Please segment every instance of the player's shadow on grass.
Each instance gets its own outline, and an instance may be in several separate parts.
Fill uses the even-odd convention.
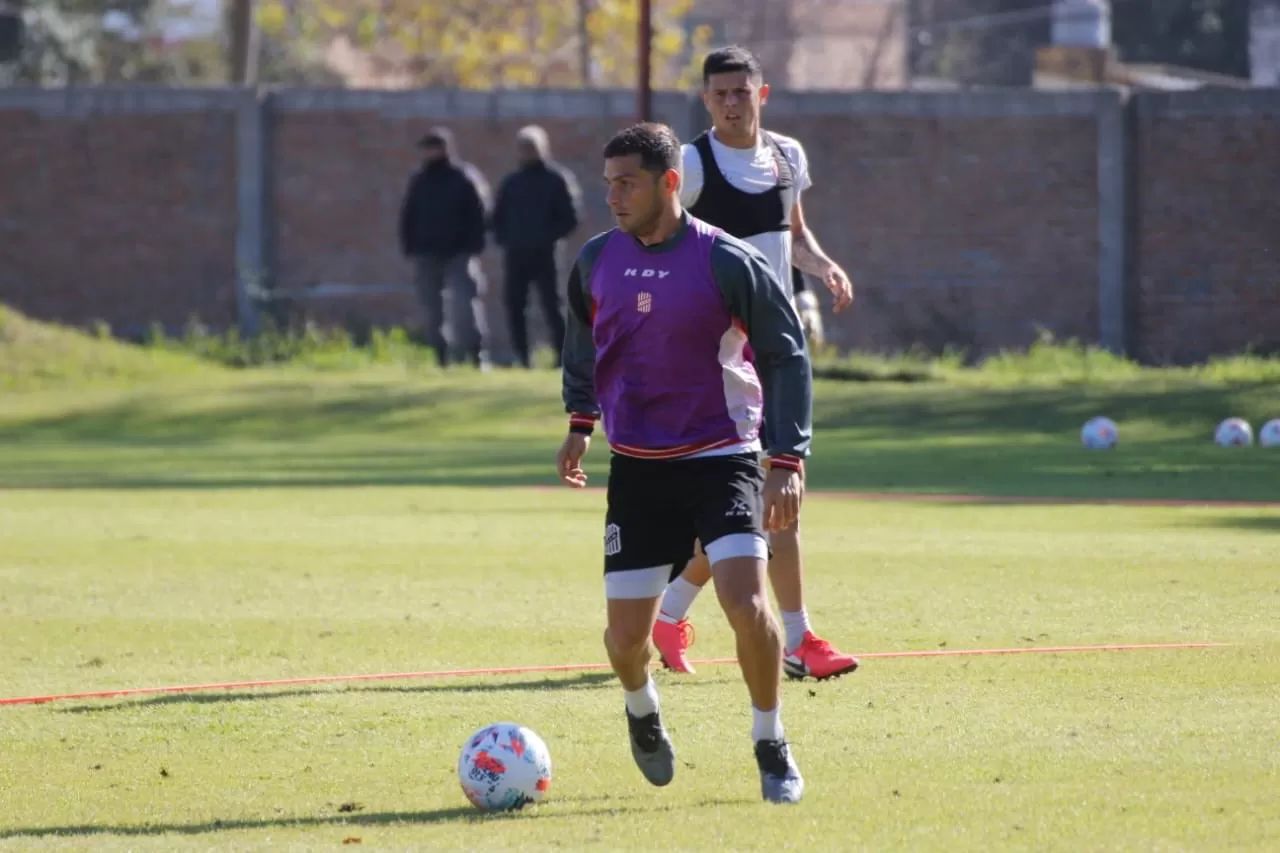
[[[495,683],[435,684],[404,686],[353,686],[342,689],[325,688],[252,691],[195,692],[157,695],[142,699],[105,700],[100,704],[80,704],[57,708],[57,713],[84,714],[133,710],[174,705],[208,705],[237,702],[254,702],[280,699],[321,697],[337,695],[381,693],[408,695],[438,693],[466,694],[542,690],[590,689],[615,686],[615,676],[609,672],[582,673],[571,678],[531,680]],[[736,669],[734,675],[712,678],[680,679],[680,688],[718,685],[737,679]]]
[[[201,823],[158,823],[139,825],[95,825],[91,824],[41,827],[19,827],[0,831],[0,840],[19,838],[80,837],[106,835],[133,837],[171,834],[192,835],[232,831],[298,828],[302,829],[329,826],[352,828],[362,826],[376,826],[399,823],[436,823],[457,820],[481,820],[493,819],[471,807],[456,807],[447,809],[415,812],[398,812],[255,820],[237,819],[225,820],[217,819]]]
[[[608,802],[609,797],[551,800],[545,805],[516,812],[484,813],[467,806],[431,810],[252,820],[246,819],[216,820],[199,823],[158,823],[139,825],[98,825],[90,824],[37,827],[19,827],[0,830],[0,841],[21,838],[64,838],[106,836],[140,837],[166,835],[201,835],[221,832],[281,829],[340,828],[347,832],[362,827],[380,827],[397,824],[428,824],[454,822],[477,823],[529,819],[543,821],[586,816],[670,811],[674,806],[667,804],[629,805],[620,799],[617,805],[580,805],[589,802]],[[700,806],[745,805],[755,801],[746,799],[716,798],[699,801]]]
[[[1219,528],[1272,533],[1280,534],[1280,514],[1259,514],[1257,515],[1227,515],[1206,517],[1197,519],[1192,522],[1195,526],[1213,528]]]
[[[519,681],[481,682],[411,685],[348,686],[344,689],[325,688],[322,684],[310,689],[301,688],[257,691],[235,690],[165,694],[145,698],[94,704],[74,705],[56,709],[61,713],[76,714],[134,710],[152,707],[175,705],[198,705],[240,702],[252,702],[305,697],[310,698],[352,694],[418,694],[441,693],[464,694],[548,690],[588,689],[606,685],[616,679],[611,672],[580,673],[568,678],[525,679]]]

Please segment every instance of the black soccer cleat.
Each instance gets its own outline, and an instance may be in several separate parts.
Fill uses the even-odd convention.
[[[789,745],[783,740],[761,740],[756,743],[755,752],[757,763],[760,771],[762,795],[765,801],[782,804],[797,804],[803,796],[804,781],[797,766],[790,753]]]
[[[675,770],[675,750],[657,712],[640,717],[634,717],[628,710],[627,719],[633,758],[646,779],[655,786],[666,786],[673,780]]]

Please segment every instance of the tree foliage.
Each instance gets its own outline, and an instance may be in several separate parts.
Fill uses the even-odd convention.
[[[173,84],[203,83],[221,73],[221,61],[216,41],[208,36],[207,21],[199,21],[187,7],[162,0],[28,0],[20,6],[23,25],[18,49],[10,61],[0,64],[7,81],[38,85],[57,85],[138,82]],[[172,33],[204,28],[203,38],[186,40],[173,38]]]
[[[638,3],[633,0],[432,0],[262,0],[257,22],[266,38],[272,66],[322,64],[334,45],[342,43],[365,59],[375,74],[411,86],[454,86],[471,89],[515,87],[578,87],[587,82],[600,87],[635,85],[637,79]],[[696,57],[705,44],[706,31],[687,32],[684,21],[695,0],[655,0],[653,7],[653,84],[660,88],[682,87],[697,79]]]

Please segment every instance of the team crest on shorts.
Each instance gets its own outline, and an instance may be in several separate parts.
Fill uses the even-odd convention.
[[[606,556],[613,556],[618,554],[621,550],[620,530],[617,524],[611,523],[606,526],[604,540],[604,548]]]
[[[642,291],[637,294],[637,311],[640,313],[650,313],[652,306],[652,295],[650,292]]]

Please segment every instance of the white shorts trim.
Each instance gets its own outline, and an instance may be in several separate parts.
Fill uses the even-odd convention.
[[[764,560],[768,560],[768,544],[762,535],[754,533],[738,533],[724,536],[704,545],[703,549],[713,567],[719,562],[728,559],[749,557]]]
[[[693,459],[753,453],[758,454],[762,453],[762,445],[759,439],[755,439],[736,443],[723,447],[695,453],[681,458],[688,459]]]
[[[606,599],[643,599],[656,598],[662,595],[670,579],[673,567],[670,563],[666,565],[642,569],[607,572],[604,576]]]

